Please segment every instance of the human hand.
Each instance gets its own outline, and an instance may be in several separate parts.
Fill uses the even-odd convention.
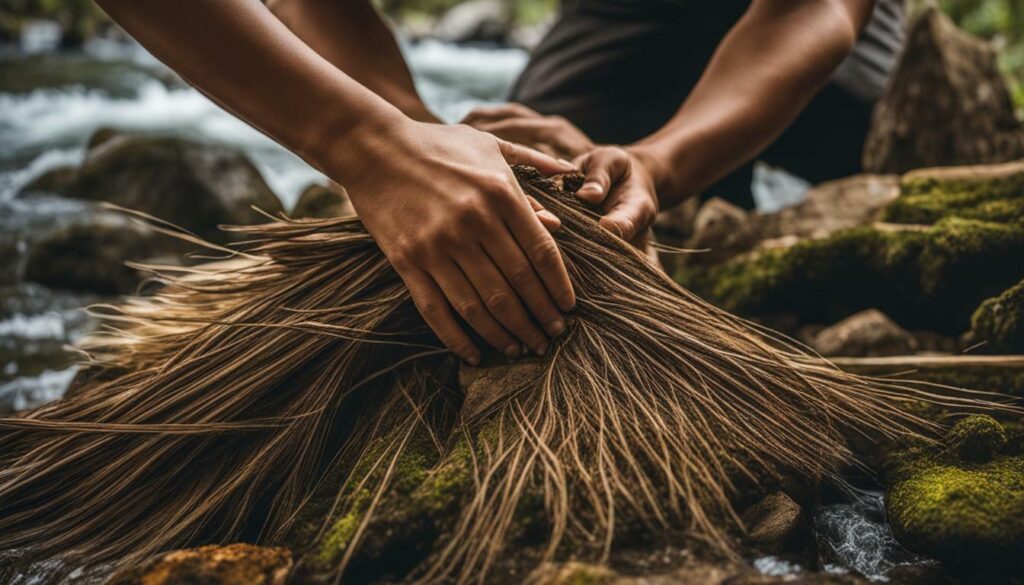
[[[585,175],[585,181],[575,195],[585,201],[600,206],[604,213],[599,225],[639,247],[646,244],[649,228],[656,218],[659,209],[653,171],[654,161],[650,160],[641,152],[613,146],[597,147],[573,161],[579,165]]]
[[[360,139],[359,156],[347,151],[343,181],[364,224],[409,289],[418,311],[444,344],[472,366],[478,364],[482,354],[452,314],[453,308],[484,340],[509,357],[519,357],[522,343],[538,355],[546,352],[550,338],[562,334],[566,328],[562,312],[574,308],[575,296],[558,248],[546,228],[557,229],[558,219],[525,196],[508,165],[527,164],[547,174],[576,170],[570,165],[463,125],[445,126],[406,120]]]
[[[505,140],[525,145],[555,157],[571,159],[593,149],[595,145],[580,129],[563,117],[559,116],[545,116],[521,104],[515,103],[509,103],[496,106],[486,106],[475,108],[461,121],[480,130],[491,133]]]

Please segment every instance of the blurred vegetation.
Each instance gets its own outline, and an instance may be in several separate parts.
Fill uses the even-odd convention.
[[[109,20],[99,7],[91,0],[0,0],[0,40],[13,41],[18,38],[23,23],[30,20],[41,19],[57,21],[63,29],[62,44],[68,47],[77,46],[109,25]]]
[[[939,5],[963,29],[978,36],[991,40],[999,52],[1001,65],[1010,81],[1015,100],[1019,108],[1024,109],[1024,0],[939,0]]]
[[[438,17],[451,7],[466,0],[373,0],[376,5],[392,17],[407,18]],[[513,22],[518,24],[529,25],[540,23],[553,17],[559,4],[559,0],[502,0],[511,14]]]

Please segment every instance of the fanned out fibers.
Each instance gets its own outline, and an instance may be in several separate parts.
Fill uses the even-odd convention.
[[[923,400],[958,407],[978,407],[977,399],[846,374],[791,342],[707,304],[672,281],[631,246],[597,226],[595,212],[532,170],[518,168],[521,185],[563,221],[556,237],[578,296],[565,333],[541,361],[540,374],[509,390],[483,412],[461,417],[454,378],[458,367],[421,321],[402,282],[357,219],[285,220],[235,229],[251,238],[232,259],[195,268],[160,271],[165,286],[153,296],[102,309],[108,328],[85,344],[93,358],[92,377],[64,400],[0,422],[0,549],[27,548],[40,556],[74,553],[84,563],[137,558],[173,547],[243,539],[277,544],[290,532],[316,489],[335,477],[339,464],[366,453],[373,437],[396,436],[379,459],[373,503],[381,500],[414,428],[426,427],[442,464],[451,454],[452,441],[483,429],[473,451],[472,478],[447,532],[409,576],[425,582],[484,582],[530,493],[540,493],[545,528],[538,562],[555,558],[570,545],[583,544],[606,559],[625,523],[698,537],[727,555],[733,551],[735,477],[759,482],[779,475],[819,478],[850,457],[843,435],[854,431],[890,437],[932,431],[932,424],[905,411],[907,403]],[[369,505],[336,570],[339,578],[372,527],[373,505]],[[383,422],[403,405],[415,420],[401,433]],[[339,496],[333,516],[355,508]]]

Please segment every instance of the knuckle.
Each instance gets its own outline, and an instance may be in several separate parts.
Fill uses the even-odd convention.
[[[496,314],[506,313],[513,307],[512,297],[507,291],[496,289],[486,293],[484,301],[488,308]]]
[[[539,270],[543,271],[552,269],[558,266],[560,262],[560,256],[556,245],[550,238],[546,238],[534,245],[530,253],[530,257],[535,267]]]
[[[508,276],[510,284],[519,291],[533,284],[534,280],[534,274],[532,268],[525,264],[521,264],[511,269]]]
[[[474,300],[459,301],[455,306],[456,311],[467,321],[472,323],[477,322],[484,316],[484,310],[479,303]]]

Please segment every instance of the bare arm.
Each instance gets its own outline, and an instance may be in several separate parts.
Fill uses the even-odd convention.
[[[437,122],[438,120],[423,103],[415,88],[412,77],[391,31],[369,0],[269,0],[266,5],[295,34],[325,59],[398,108],[411,118],[422,121]]]
[[[861,29],[867,24],[875,0],[755,0],[747,11],[721,42],[700,80],[672,120],[666,126],[629,149],[651,167],[662,205],[668,207],[705,188],[754,157],[778,137],[805,107],[851,50]]]
[[[553,159],[464,126],[445,126],[414,121],[330,63],[294,35],[259,0],[191,0],[185,8],[179,0],[99,0],[101,7],[148,49],[207,95],[301,156],[347,188],[363,222],[408,287],[425,320],[449,348],[470,363],[480,360],[480,351],[455,319],[454,309],[488,342],[511,356],[519,354],[520,342],[540,354],[548,347],[548,335],[559,335],[565,327],[561,312],[574,306],[573,291],[556,245],[517,184],[507,163],[533,164],[546,173],[570,170]]]
[[[506,139],[517,141],[564,156],[575,156],[589,178],[578,193],[581,198],[602,205],[605,215],[600,222],[608,229],[640,244],[660,207],[668,208],[699,192],[757,155],[785,130],[819,90],[853,47],[857,34],[866,25],[875,0],[756,0],[721,42],[698,83],[672,119],[661,130],[629,147],[594,146],[578,129],[559,116],[543,116],[517,104],[478,109],[467,117],[466,122]]]

